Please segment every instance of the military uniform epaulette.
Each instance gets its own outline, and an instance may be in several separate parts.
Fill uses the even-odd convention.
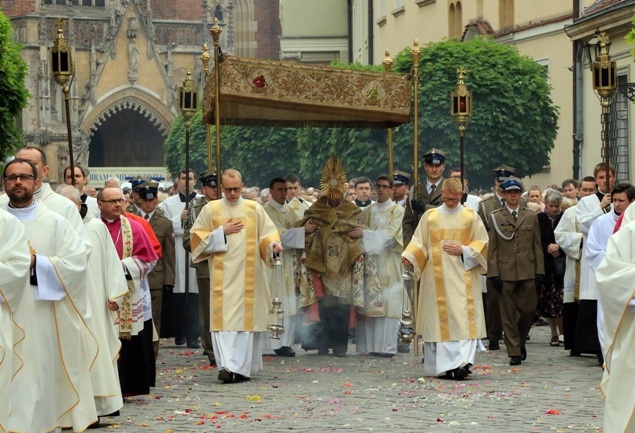
[[[502,207],[500,208],[495,209],[490,212],[490,215],[496,213],[503,211],[506,208]]]

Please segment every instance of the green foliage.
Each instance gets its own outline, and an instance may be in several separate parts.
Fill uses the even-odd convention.
[[[521,56],[515,48],[498,44],[488,39],[478,38],[465,42],[447,40],[426,45],[422,50],[419,73],[419,156],[429,148],[436,147],[446,151],[448,168],[459,165],[459,129],[450,113],[450,94],[457,84],[456,68],[463,65],[468,71],[465,81],[473,94],[473,116],[467,128],[465,140],[465,164],[472,187],[480,186],[489,187],[492,183],[490,170],[501,163],[517,167],[519,177],[539,173],[548,162],[557,132],[558,109],[553,104],[544,68],[529,57]],[[223,168],[233,167],[242,171],[246,185],[267,186],[271,177],[297,173],[305,186],[317,186],[323,166],[330,155],[335,154],[342,160],[348,178],[366,175],[372,179],[388,171],[387,144],[387,131],[382,129],[237,127],[222,126]],[[393,129],[393,156],[395,169],[412,172],[413,122]],[[184,165],[183,151],[185,136],[183,121],[178,119],[166,143],[166,164],[172,173],[178,172]],[[206,168],[205,128],[201,123],[201,116],[199,112],[192,120],[191,137],[191,166],[199,172]],[[408,74],[412,67],[411,49],[405,48],[395,58],[393,72]],[[335,61],[334,66],[355,69],[383,71],[383,66],[345,65]],[[213,126],[211,142],[215,143]]]
[[[635,45],[635,15],[634,15],[631,21],[634,27],[630,30],[630,32],[626,34],[625,39],[627,43],[631,45]],[[635,56],[635,49],[634,49],[632,51],[631,49],[631,54],[634,58]]]
[[[26,106],[29,94],[24,83],[28,70],[26,64],[20,55],[20,47],[12,41],[12,28],[9,20],[0,10],[0,95],[3,95],[0,99],[0,158],[7,156],[21,144],[22,132],[16,122],[16,118]]]
[[[502,163],[516,167],[518,176],[526,176],[538,173],[549,163],[549,153],[553,148],[557,133],[558,109],[551,100],[550,89],[544,68],[529,57],[520,55],[515,48],[496,43],[488,38],[477,38],[466,42],[447,40],[426,45],[422,50],[419,69],[419,154],[432,147],[436,147],[446,151],[448,168],[459,166],[460,157],[458,128],[450,113],[450,94],[457,84],[457,66],[467,67],[468,73],[464,80],[473,95],[472,117],[465,133],[465,166],[471,186],[491,186],[490,170]],[[395,128],[395,147],[409,146],[412,142],[413,130],[412,123]],[[406,48],[397,55],[393,70],[408,74],[412,67],[410,49]]]

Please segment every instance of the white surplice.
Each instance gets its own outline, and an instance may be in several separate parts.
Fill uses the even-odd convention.
[[[296,315],[298,314],[298,303],[296,291],[296,274],[295,257],[297,249],[303,249],[305,244],[305,234],[304,227],[297,228],[293,227],[299,219],[288,204],[281,204],[272,199],[267,202],[263,207],[269,217],[277,228],[283,249],[281,253],[281,270],[276,266],[266,269],[269,280],[269,285],[272,298],[279,297],[282,302],[283,313],[282,322],[285,330],[279,339],[271,339],[269,333],[262,333],[262,349],[278,349],[282,347],[289,347],[293,345],[295,336]],[[279,318],[271,316],[270,321],[275,321]]]
[[[358,353],[374,353],[393,354],[397,353],[399,323],[402,313],[405,299],[401,267],[401,255],[403,248],[402,221],[405,209],[389,199],[383,203],[374,203],[366,207],[363,212],[369,228],[364,230],[363,240],[366,253],[373,256],[376,261],[380,287],[382,291],[383,301],[385,308],[384,317],[365,317],[358,322],[357,330],[356,349]]]
[[[185,293],[185,269],[189,271],[188,293],[198,293],[196,272],[196,268],[190,266],[189,260],[186,264],[186,253],[183,245],[184,223],[181,219],[181,215],[186,203],[181,201],[180,194],[176,194],[168,198],[157,206],[164,211],[165,215],[172,223],[174,233],[175,249],[175,285],[173,289],[173,293]],[[203,196],[196,194],[197,198]]]
[[[128,293],[128,287],[117,252],[106,227],[99,219],[94,218],[88,213],[84,219],[84,224],[93,249],[88,264],[91,271],[88,277],[87,285],[90,304],[94,319],[95,333],[99,343],[99,354],[91,372],[91,376],[97,414],[101,416],[109,414],[121,409],[123,405],[117,365],[117,360],[121,346],[118,333],[118,328],[114,325],[118,314],[108,309],[108,301],[117,299]]]
[[[575,206],[566,210],[563,214],[560,221],[554,231],[555,240],[558,245],[564,252],[566,256],[566,265],[564,279],[564,303],[571,303],[575,302],[575,295],[576,280],[578,285],[581,277],[582,270],[588,271],[583,253],[583,248],[584,234],[579,231],[576,216]]]
[[[602,328],[603,324],[602,310],[598,298],[598,289],[595,272],[605,256],[607,243],[609,238],[613,233],[616,221],[619,217],[613,209],[610,212],[597,218],[591,226],[584,248],[584,256],[589,269],[589,275],[587,279],[587,294],[594,297],[598,300],[597,319],[598,337],[603,354],[605,351]]]
[[[14,373],[22,367],[22,360],[15,356],[14,345],[19,344],[24,336],[19,323],[15,322],[13,313],[17,308],[23,295],[29,288],[29,278],[31,257],[23,225],[16,218],[0,208],[0,272],[0,402],[0,431],[7,431],[9,427],[8,422],[11,409],[10,392],[10,383]]]
[[[30,207],[22,209],[7,208],[23,223],[30,244],[36,256],[37,285],[31,285],[23,297],[15,313],[16,320],[24,329],[24,340],[15,350],[24,361],[24,365],[11,384],[12,411],[9,423],[11,431],[35,433],[48,432],[58,427],[70,427],[79,432],[97,420],[95,405],[89,369],[95,361],[98,353],[98,343],[88,323],[92,319],[86,291],[86,279],[87,259],[85,244],[66,219],[49,210],[41,203],[34,202]]]

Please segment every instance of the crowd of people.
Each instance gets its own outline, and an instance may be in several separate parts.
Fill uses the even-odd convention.
[[[113,177],[100,186],[89,186],[87,169],[77,165],[64,169],[64,183],[54,192],[47,182],[49,167],[41,148],[23,147],[3,169],[4,194],[0,196],[0,351],[0,391],[6,403],[0,411],[0,431],[48,432],[67,427],[77,431],[99,426],[99,417],[118,415],[125,397],[148,394],[155,383],[160,338],[173,338],[176,345],[202,350],[223,384],[247,381],[263,367],[262,353],[271,351],[281,357],[293,357],[298,347],[321,356],[347,357],[351,339],[358,354],[388,358],[423,346],[423,374],[457,380],[469,379],[477,350],[500,350],[502,341],[512,367],[530,361],[526,343],[533,325],[549,324],[552,336],[543,344],[566,349],[570,356],[593,355],[604,368],[602,388],[606,398],[605,432],[632,431],[635,427],[630,377],[634,377],[631,345],[635,331],[633,231],[635,188],[626,182],[615,183],[615,170],[602,162],[583,180],[566,179],[559,185],[525,187],[512,166],[502,165],[492,169],[493,185],[490,193],[469,193],[467,175],[459,169],[446,170],[445,152],[432,148],[423,155],[424,180],[415,183],[410,174],[400,170],[371,179],[361,176],[348,180],[343,166],[335,156],[326,162],[318,188],[304,188],[297,174],[274,177],[266,188],[245,187],[239,170],[227,169],[221,174],[183,170],[168,191],[153,180],[137,176],[126,189]],[[414,290],[408,291],[404,279],[414,280]],[[414,315],[414,331],[404,316]]]

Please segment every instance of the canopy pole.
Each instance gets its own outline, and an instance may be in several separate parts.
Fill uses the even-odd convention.
[[[210,30],[213,38],[214,46],[214,57],[215,101],[215,125],[216,147],[216,166],[217,184],[218,180],[222,185],[221,158],[221,147],[220,124],[220,73],[219,69],[220,65],[220,51],[219,42],[222,29],[218,24],[218,19],[214,18],[214,25]],[[217,198],[222,199],[222,188],[217,188]]]

